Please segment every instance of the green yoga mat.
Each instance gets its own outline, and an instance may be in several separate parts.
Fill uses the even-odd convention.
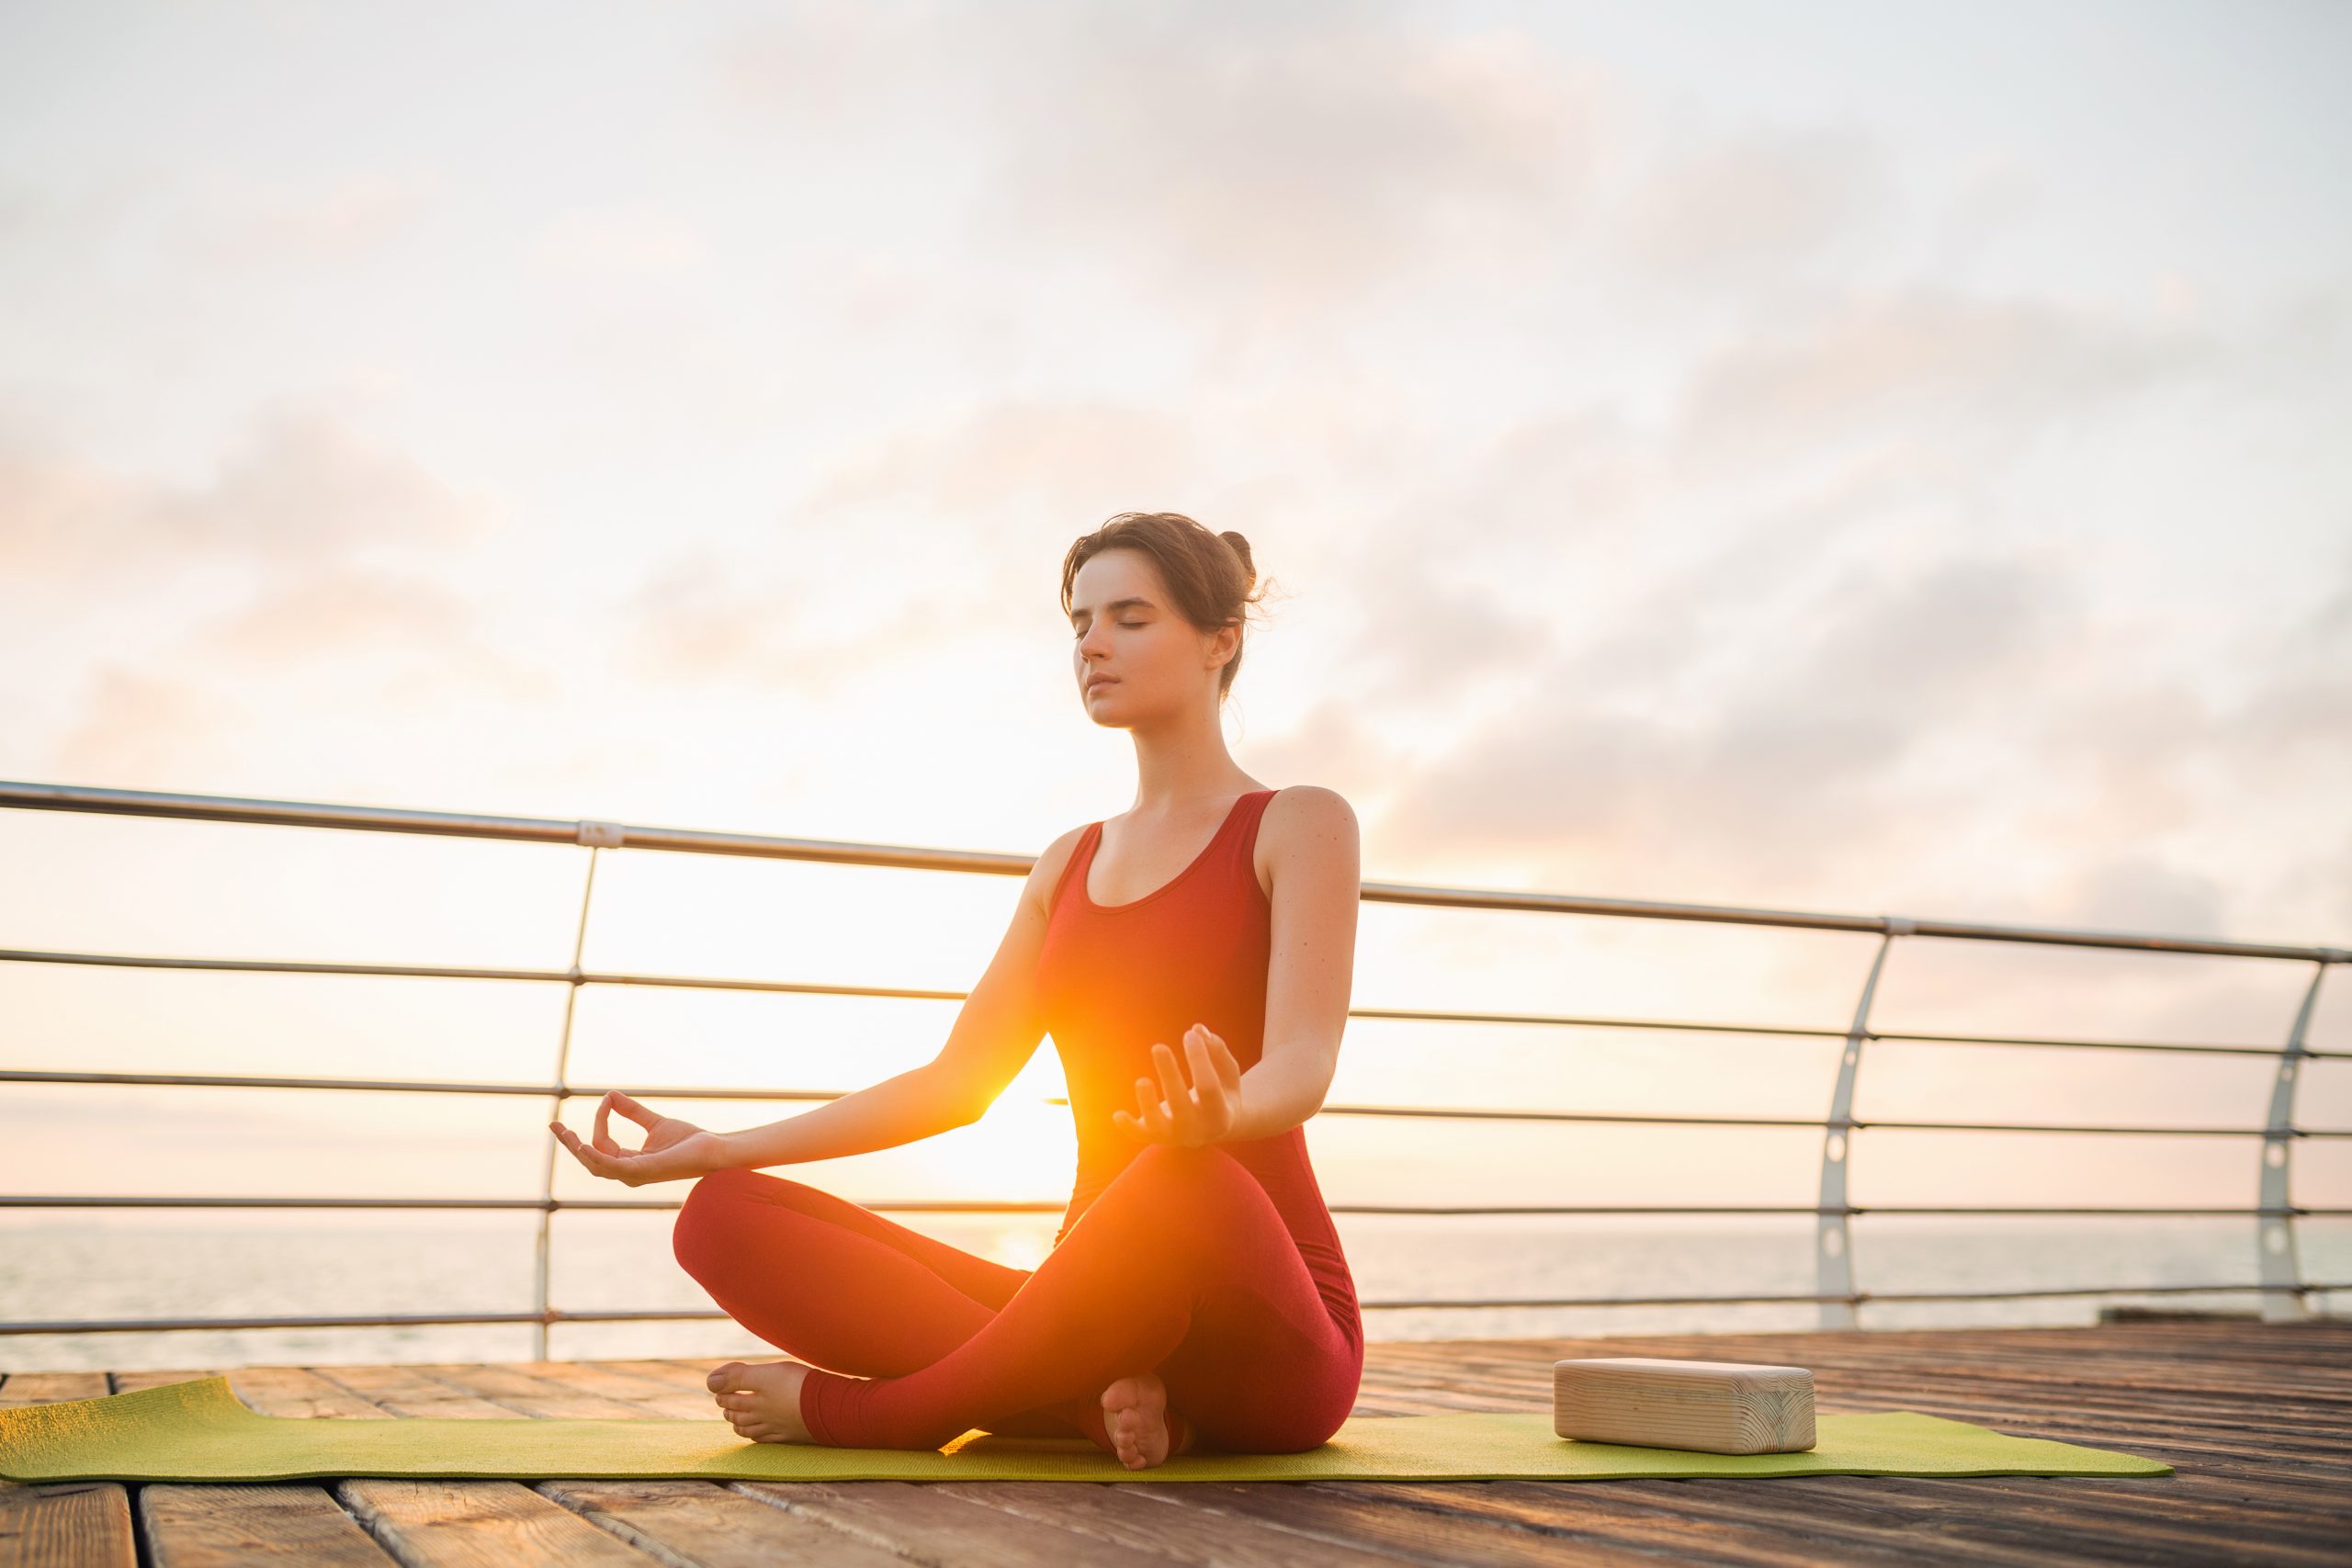
[[[1137,1472],[1081,1438],[1027,1438],[973,1433],[940,1450],[867,1450],[745,1441],[721,1420],[273,1417],[251,1410],[235,1396],[228,1378],[217,1376],[107,1396],[0,1409],[0,1478],[34,1483],[89,1480],[249,1482],[340,1477],[889,1480],[1217,1481],[1555,1479],[1838,1474],[1971,1475],[2164,1475],[2173,1467],[2134,1455],[2015,1435],[1907,1410],[1816,1416],[1816,1448],[1799,1453],[1734,1456],[1561,1439],[1543,1414],[1484,1412],[1349,1419],[1332,1440],[1309,1452],[1274,1455],[1190,1454]]]

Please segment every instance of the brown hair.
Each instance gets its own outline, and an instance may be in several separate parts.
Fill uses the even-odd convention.
[[[1090,558],[1110,548],[1129,548],[1145,554],[1156,564],[1179,613],[1195,628],[1206,633],[1238,621],[1246,639],[1248,605],[1261,601],[1249,543],[1238,531],[1213,532],[1182,513],[1118,513],[1072,545],[1064,560],[1060,598],[1066,619],[1070,612],[1075,572]],[[1220,700],[1229,690],[1242,662],[1242,649],[1238,646],[1220,671]]]

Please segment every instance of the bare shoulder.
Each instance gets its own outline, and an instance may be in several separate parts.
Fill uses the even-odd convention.
[[[1285,866],[1327,865],[1353,875],[1360,865],[1360,826],[1350,802],[1337,791],[1316,784],[1283,786],[1270,798],[1261,821],[1254,859],[1261,886],[1270,897]]]
[[[1049,913],[1063,874],[1067,870],[1080,840],[1091,824],[1082,824],[1067,830],[1040,852],[1033,864],[1023,892],[1024,898],[1041,917]]]

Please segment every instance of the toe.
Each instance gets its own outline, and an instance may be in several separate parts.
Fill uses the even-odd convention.
[[[707,1379],[707,1385],[715,1392],[740,1386],[733,1381],[745,1371],[744,1364],[739,1361],[731,1361],[714,1370]]]

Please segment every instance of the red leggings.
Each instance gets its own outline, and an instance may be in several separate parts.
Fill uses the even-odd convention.
[[[803,1183],[742,1168],[701,1177],[680,1210],[673,1236],[676,1259],[734,1320],[812,1368],[802,1386],[799,1414],[818,1442],[842,1447],[934,1450],[974,1428],[1016,1436],[1083,1437],[1110,1450],[1099,1398],[1116,1379],[1157,1371],[1168,1390],[1171,1440],[1189,1424],[1198,1450],[1299,1452],[1325,1442],[1349,1416],[1360,1384],[1363,1342],[1329,1310],[1271,1199],[1247,1168],[1223,1150],[1148,1144],[1102,1190],[1035,1270],[1021,1270],[975,1256]]]

